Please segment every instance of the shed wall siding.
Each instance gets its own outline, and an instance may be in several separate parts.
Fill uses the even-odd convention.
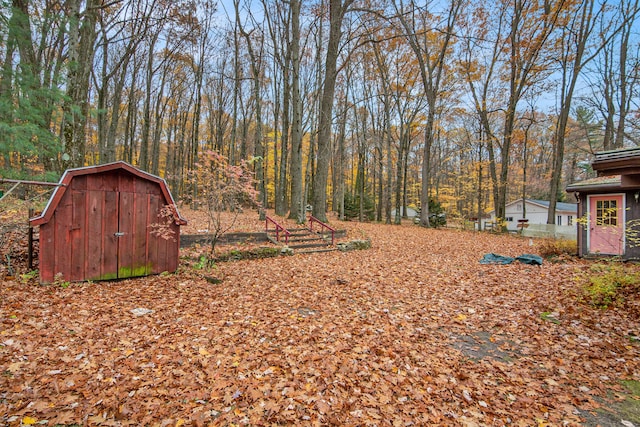
[[[640,259],[640,201],[636,203],[635,196],[637,190],[626,193],[626,204],[627,210],[626,215],[627,221],[626,225],[627,229],[626,249],[625,256],[626,259],[632,259],[636,260]]]

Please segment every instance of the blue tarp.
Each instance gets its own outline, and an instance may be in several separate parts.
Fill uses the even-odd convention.
[[[493,253],[489,253],[484,255],[480,262],[482,264],[501,264],[503,265],[510,264],[517,260],[522,263],[533,265],[542,265],[543,260],[540,256],[532,254],[524,254],[514,258]]]
[[[481,264],[511,264],[515,259],[511,257],[496,254],[492,253],[489,253],[484,255],[482,259],[480,261]]]
[[[537,255],[531,254],[524,254],[514,258],[517,260],[522,263],[533,265],[542,265],[543,261],[543,258]]]

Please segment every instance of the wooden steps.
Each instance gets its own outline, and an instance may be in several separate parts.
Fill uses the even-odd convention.
[[[269,230],[267,233],[268,238],[273,242],[277,244],[286,244],[286,246],[294,251],[294,254],[309,253],[326,252],[338,250],[333,246],[331,244],[331,235],[324,234],[312,231],[306,228],[298,228],[296,229],[289,229],[288,243],[284,243],[281,237],[279,243],[276,239],[276,235],[275,230]]]

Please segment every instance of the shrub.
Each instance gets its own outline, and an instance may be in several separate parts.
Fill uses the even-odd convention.
[[[582,288],[582,297],[586,302],[595,307],[603,309],[621,304],[625,301],[625,297],[637,298],[638,291],[640,291],[640,272],[632,267],[619,264],[610,263],[612,264],[595,264],[590,268],[588,272],[579,276],[579,280],[583,283]]]
[[[344,211],[345,219],[349,220],[360,219],[361,205],[362,203],[362,210],[363,216],[362,220],[372,221],[374,219],[375,209],[374,203],[371,197],[368,193],[365,193],[361,203],[361,198],[359,194],[354,195],[347,191],[344,198]]]
[[[261,208],[258,198],[258,191],[254,188],[255,182],[253,174],[250,170],[250,166],[247,162],[243,162],[239,165],[232,165],[226,157],[214,151],[207,151],[201,154],[200,161],[190,175],[192,185],[199,190],[196,202],[203,207],[207,214],[209,223],[207,227],[211,232],[211,242],[210,259],[215,258],[215,247],[221,236],[233,227],[244,206]],[[222,212],[232,212],[231,217],[225,216]]]
[[[431,227],[440,227],[446,225],[446,215],[442,207],[440,202],[432,198],[429,198],[429,223]],[[418,207],[414,222],[418,224],[420,223],[420,216],[421,212]]]
[[[538,245],[538,251],[541,256],[545,258],[556,257],[566,255],[576,255],[577,251],[577,245],[576,241],[570,240],[564,240],[546,239],[541,241]]]

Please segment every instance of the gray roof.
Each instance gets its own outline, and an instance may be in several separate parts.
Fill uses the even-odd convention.
[[[558,202],[556,204],[556,211],[568,212],[573,213],[577,213],[577,204],[574,203]],[[542,200],[526,199],[526,202],[539,205],[544,207],[548,209],[550,202],[548,201]],[[508,206],[516,203],[523,200],[522,199],[518,199],[506,204]],[[492,210],[488,213],[492,213],[496,210]]]
[[[640,147],[632,147],[634,148],[620,149],[612,150],[600,152],[595,153],[595,160],[598,161],[625,159],[635,157],[640,157]]]
[[[560,202],[556,202],[556,211],[564,211],[573,212],[577,213],[577,204],[573,203]],[[527,199],[527,201],[544,206],[549,209],[550,201],[540,200],[535,200]]]

